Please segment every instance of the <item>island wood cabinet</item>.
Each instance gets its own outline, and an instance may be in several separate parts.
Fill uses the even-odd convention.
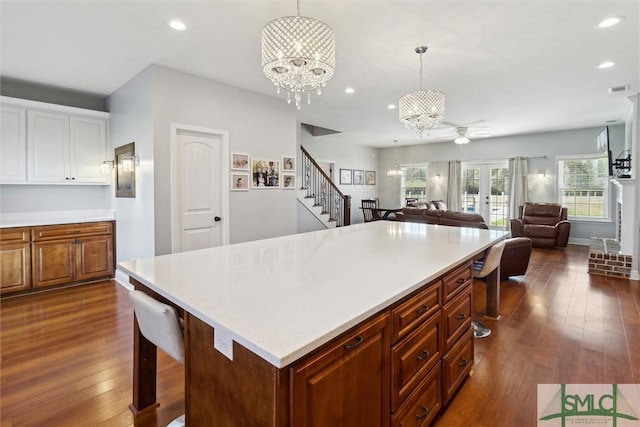
[[[26,290],[31,287],[31,267],[30,228],[10,228],[0,230],[0,290],[1,294]]]
[[[243,425],[277,427],[313,427],[336,426],[365,427],[390,426],[428,426],[454,395],[473,366],[473,330],[471,326],[472,292],[472,277],[471,262],[465,262],[441,278],[430,283],[286,367],[278,368],[234,341],[232,362],[213,347],[214,328],[185,311],[185,343],[187,351],[185,366],[186,408],[187,424],[193,426],[222,425]],[[155,378],[155,371],[137,363],[147,358],[138,353],[134,358],[134,379],[134,408],[142,409],[155,402],[155,396],[144,390],[143,378]],[[132,277],[131,282],[138,289],[155,294]]]
[[[98,222],[2,229],[0,233],[1,243],[0,259],[2,267],[2,283],[1,290],[3,295],[20,291],[26,291],[50,286],[84,282],[102,278],[113,277],[115,271],[114,254],[114,223],[110,221]]]
[[[45,184],[85,184],[104,185],[109,183],[109,174],[105,174],[102,170],[103,161],[110,159],[108,152],[108,113],[5,97],[1,97],[2,139],[0,146],[0,183]]]

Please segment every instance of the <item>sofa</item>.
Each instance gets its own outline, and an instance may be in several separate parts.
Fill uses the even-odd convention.
[[[481,215],[477,214],[452,211],[447,210],[446,203],[440,200],[425,202],[410,202],[403,208],[401,212],[396,213],[395,217],[397,221],[422,223],[474,228],[489,229]]]
[[[533,247],[565,247],[567,246],[571,225],[567,218],[567,209],[560,204],[556,203],[536,203],[528,202],[519,207],[518,219],[510,219],[511,233],[512,237],[527,237],[531,239]]]

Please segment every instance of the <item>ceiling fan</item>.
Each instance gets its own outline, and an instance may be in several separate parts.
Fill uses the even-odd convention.
[[[455,136],[454,142],[459,145],[465,145],[471,141],[470,137],[486,137],[490,136],[490,135],[485,126],[475,126],[475,124],[480,122],[476,122],[471,124],[465,125],[461,125],[450,123],[443,123],[451,126],[451,134]]]

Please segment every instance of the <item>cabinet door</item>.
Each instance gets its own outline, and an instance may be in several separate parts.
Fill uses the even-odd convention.
[[[34,287],[43,287],[60,284],[69,283],[74,280],[74,254],[75,244],[73,239],[63,239],[65,240],[38,242],[33,243],[33,281]]]
[[[27,150],[26,145],[26,109],[14,107],[2,105],[1,110],[0,135],[0,183],[25,182],[27,178],[26,157]]]
[[[102,172],[102,162],[107,159],[107,121],[103,119],[78,116],[71,116],[70,121],[70,140],[69,149],[70,157],[69,162],[70,168],[69,172],[72,177],[74,182],[93,183],[106,183],[108,176]]]
[[[28,148],[28,180],[36,182],[71,182],[73,177],[69,173],[68,161],[69,157],[69,118],[67,114],[29,110],[27,114],[28,130],[27,136]]]
[[[30,245],[27,241],[26,243],[4,243],[0,244],[0,293],[2,294],[29,289],[31,286],[31,270]]]
[[[76,241],[75,259],[76,263],[76,280],[86,280],[94,278],[112,276],[114,272],[113,251],[113,240],[111,236],[97,236],[95,237],[81,238]]]
[[[317,427],[336,426],[367,427],[386,426],[389,422],[389,357],[390,323],[388,313],[363,324],[360,328],[300,365],[292,368],[292,413],[291,425],[298,427]]]

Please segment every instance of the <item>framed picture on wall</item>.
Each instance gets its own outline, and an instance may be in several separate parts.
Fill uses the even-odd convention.
[[[135,189],[135,163],[136,159],[135,154],[135,142],[131,142],[131,143],[115,148],[114,156],[115,170],[115,193],[116,197],[131,198],[136,198]]]
[[[274,188],[280,188],[280,162],[276,160],[254,159],[251,162],[251,171],[252,175],[251,180],[251,189]]]
[[[231,172],[231,191],[249,191],[249,174],[247,173]]]
[[[296,170],[296,166],[295,165],[296,161],[295,157],[288,156],[284,156],[282,160],[282,168],[283,172],[287,172],[291,171],[292,172]]]
[[[364,171],[362,170],[353,170],[353,184],[356,185],[364,185]]]
[[[340,184],[345,185],[351,185],[352,183],[352,170],[350,169],[342,169],[341,167],[340,172]]]
[[[282,188],[285,189],[295,189],[296,187],[296,175],[294,174],[283,173],[282,176]]]
[[[232,153],[231,166],[231,170],[242,170],[249,171],[249,155],[241,153]]]
[[[365,181],[366,185],[375,185],[376,183],[376,175],[375,171],[366,171],[365,174]]]

